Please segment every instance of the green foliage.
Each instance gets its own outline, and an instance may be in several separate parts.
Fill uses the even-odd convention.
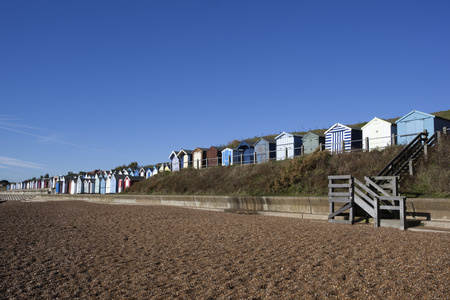
[[[123,169],[127,169],[131,168],[132,169],[136,169],[138,166],[138,162],[131,162],[131,163],[127,165],[117,166],[116,168],[112,169],[117,172],[123,170]]]

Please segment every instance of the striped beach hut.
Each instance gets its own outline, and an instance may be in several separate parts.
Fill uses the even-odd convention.
[[[256,159],[256,163],[261,163],[276,159],[276,141],[275,139],[267,138],[261,138],[255,143],[254,147]]]
[[[325,148],[332,153],[339,153],[345,151],[349,151],[362,148],[362,131],[360,128],[352,126],[347,126],[337,123],[334,125],[325,132]]]
[[[367,150],[382,149],[396,143],[395,142],[397,131],[397,125],[388,121],[376,117],[362,127],[363,149]]]
[[[450,120],[442,118],[426,113],[414,110],[413,111],[404,116],[396,121],[398,137],[397,138],[398,144],[406,144],[412,141],[417,135],[425,130],[429,133],[429,136],[437,131],[441,131],[445,127],[450,128]]]
[[[304,149],[304,154],[308,154],[312,153],[317,149],[321,150],[320,147],[322,147],[322,151],[324,149],[325,145],[325,135],[323,134],[318,134],[311,132],[309,132],[303,137],[302,142]]]
[[[288,133],[284,132],[275,137],[276,143],[276,160],[283,160],[288,158],[292,158],[301,154],[301,149],[303,136],[295,134]]]

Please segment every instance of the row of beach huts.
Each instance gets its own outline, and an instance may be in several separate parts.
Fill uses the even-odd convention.
[[[84,175],[58,176],[9,184],[8,189],[48,189],[55,193],[71,194],[94,193],[100,194],[119,193],[138,181],[155,176],[158,172],[169,171],[175,172],[181,169],[190,167],[196,169],[221,165],[264,163],[270,160],[282,160],[324,149],[334,153],[339,153],[360,150],[369,151],[375,149],[380,149],[397,144],[407,144],[419,133],[425,131],[432,133],[439,131],[446,131],[450,124],[450,120],[414,110],[393,123],[376,117],[361,128],[336,123],[322,134],[310,132],[303,136],[285,132],[281,133],[273,139],[267,138],[261,138],[257,141],[242,141],[236,148],[216,147],[205,148],[199,147],[193,150],[172,151],[169,157],[170,162],[159,164],[152,168],[124,169],[118,172],[108,171],[99,171]]]

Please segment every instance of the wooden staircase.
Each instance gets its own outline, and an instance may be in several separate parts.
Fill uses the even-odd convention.
[[[434,133],[429,139],[428,136],[428,131],[423,131],[425,132],[420,133],[396,156],[379,172],[377,176],[399,176],[404,174],[408,172],[412,175],[413,170],[413,166],[417,163],[417,159],[423,154],[427,155],[428,148],[434,145],[437,141],[439,132]]]
[[[338,175],[328,176],[329,184],[329,209],[330,213],[328,218],[330,222],[353,224],[355,221],[355,208],[359,206],[368,216],[373,218],[375,227],[385,226],[396,227],[406,230],[406,198],[401,196],[398,191],[398,183],[400,176],[408,172],[412,175],[414,165],[416,164],[419,157],[428,153],[428,148],[434,146],[440,138],[440,132],[438,131],[429,138],[426,130],[420,133],[374,177],[364,177],[364,183],[355,178],[351,175]],[[341,204],[339,208],[335,206]]]
[[[331,222],[350,224],[355,224],[355,209],[357,205],[369,216],[373,218],[375,227],[379,227],[383,225],[382,219],[396,220],[397,227],[403,230],[406,230],[406,205],[405,207],[406,198],[397,194],[397,188],[398,176],[389,176],[365,177],[365,183],[360,182],[359,180],[350,175],[335,175],[328,176],[329,182],[329,203],[330,213],[328,219]],[[379,184],[374,181],[383,182]],[[339,208],[335,206],[341,204]]]

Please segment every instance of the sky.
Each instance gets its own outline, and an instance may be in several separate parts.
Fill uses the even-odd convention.
[[[375,117],[388,119],[403,116],[413,110],[430,113],[450,109],[450,1],[345,0],[251,1],[150,1],[111,1],[1,0],[0,5],[0,180],[20,181],[47,174],[53,176],[82,171],[107,170],[136,161],[140,166],[167,162],[171,151],[224,145],[232,141],[272,134],[327,128],[338,122],[347,125],[370,121]]]

